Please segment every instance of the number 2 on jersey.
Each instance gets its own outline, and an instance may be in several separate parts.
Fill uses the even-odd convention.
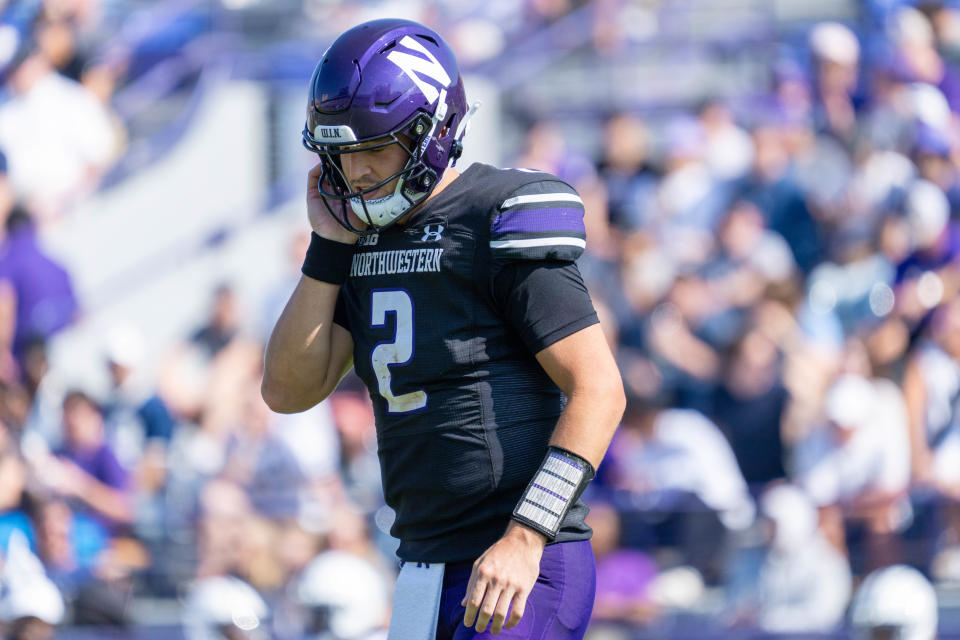
[[[427,401],[426,391],[420,390],[394,396],[391,387],[391,365],[406,365],[412,360],[414,348],[414,325],[413,304],[408,292],[401,289],[390,290],[373,290],[371,302],[371,327],[385,327],[387,314],[392,311],[395,316],[395,329],[393,342],[380,342],[372,349],[370,357],[372,367],[377,377],[380,395],[386,399],[389,413],[401,413],[413,411],[423,408]]]

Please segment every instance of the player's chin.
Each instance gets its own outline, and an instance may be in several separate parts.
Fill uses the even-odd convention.
[[[361,218],[351,211],[347,211],[347,215],[349,223],[356,229],[361,230],[365,230],[371,227],[369,223],[361,219]]]

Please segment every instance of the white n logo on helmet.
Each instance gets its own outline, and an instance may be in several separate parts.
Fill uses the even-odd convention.
[[[427,77],[445,88],[450,85],[451,79],[446,71],[436,58],[425,47],[410,36],[405,36],[400,40],[399,44],[409,49],[419,52],[428,59],[394,49],[387,55],[387,59],[397,65],[404,73],[410,77],[431,104],[435,102],[439,96],[438,88],[424,80],[420,74]]]

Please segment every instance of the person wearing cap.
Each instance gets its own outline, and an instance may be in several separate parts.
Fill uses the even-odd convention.
[[[828,632],[837,628],[842,621],[852,590],[852,577],[849,563],[842,553],[830,544],[818,527],[818,511],[810,497],[796,486],[785,482],[779,482],[770,486],[759,498],[759,517],[756,525],[764,541],[758,550],[752,547],[741,550],[734,558],[726,591],[732,601],[733,619],[741,623],[748,621],[771,633],[807,633]],[[758,551],[761,556],[759,563],[753,557]]]
[[[860,46],[856,35],[846,26],[837,22],[823,22],[816,25],[810,33],[808,41],[815,69],[815,92],[816,102],[814,113],[819,128],[835,136],[842,141],[850,141],[856,132],[856,106],[853,99],[857,86],[860,56]]]
[[[957,281],[960,276],[960,228],[950,222],[950,205],[947,197],[939,186],[926,180],[918,179],[910,183],[905,193],[904,216],[911,235],[911,252],[896,266],[895,279],[895,289],[900,315],[917,330],[931,310],[954,295]]]
[[[162,486],[166,452],[176,425],[167,405],[152,386],[143,377],[146,355],[146,346],[141,333],[133,325],[117,325],[106,333],[103,355],[110,379],[111,389],[103,404],[104,417],[108,437],[122,464],[131,469],[140,468],[140,479],[147,481],[147,490],[157,490]]]
[[[899,564],[879,569],[868,575],[857,590],[850,607],[850,619],[857,638],[896,638],[902,640],[935,640],[939,618],[937,594],[933,586],[918,570],[905,565]]]
[[[894,383],[887,380],[870,380],[858,374],[844,373],[832,381],[825,396],[823,426],[815,429],[795,447],[793,461],[798,485],[807,492],[828,520],[841,521],[846,525],[848,538],[863,536],[867,545],[865,557],[851,556],[855,570],[863,564],[879,563],[896,553],[895,533],[906,525],[906,492],[910,475],[909,447],[906,408],[902,395]]]
[[[183,629],[187,640],[266,640],[269,636],[266,628],[270,613],[268,605],[254,588],[239,578],[231,576],[213,576],[199,579],[190,586],[182,612]]]

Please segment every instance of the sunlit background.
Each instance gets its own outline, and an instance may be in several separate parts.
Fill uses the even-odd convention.
[[[599,575],[590,639],[851,637],[855,624],[913,624],[917,639],[960,635],[960,5],[952,1],[845,0],[13,0],[0,3],[0,342],[0,625],[13,638],[251,638],[361,640],[384,638],[397,559],[380,487],[372,411],[360,381],[350,375],[331,398],[303,415],[275,416],[259,398],[264,341],[297,279],[309,232],[303,200],[312,156],[300,146],[308,80],[316,60],[340,32],[370,18],[417,19],[441,32],[458,54],[470,102],[481,100],[459,168],[474,162],[548,170],[577,187],[586,205],[588,245],[580,264],[627,385],[628,413],[588,494]]]

